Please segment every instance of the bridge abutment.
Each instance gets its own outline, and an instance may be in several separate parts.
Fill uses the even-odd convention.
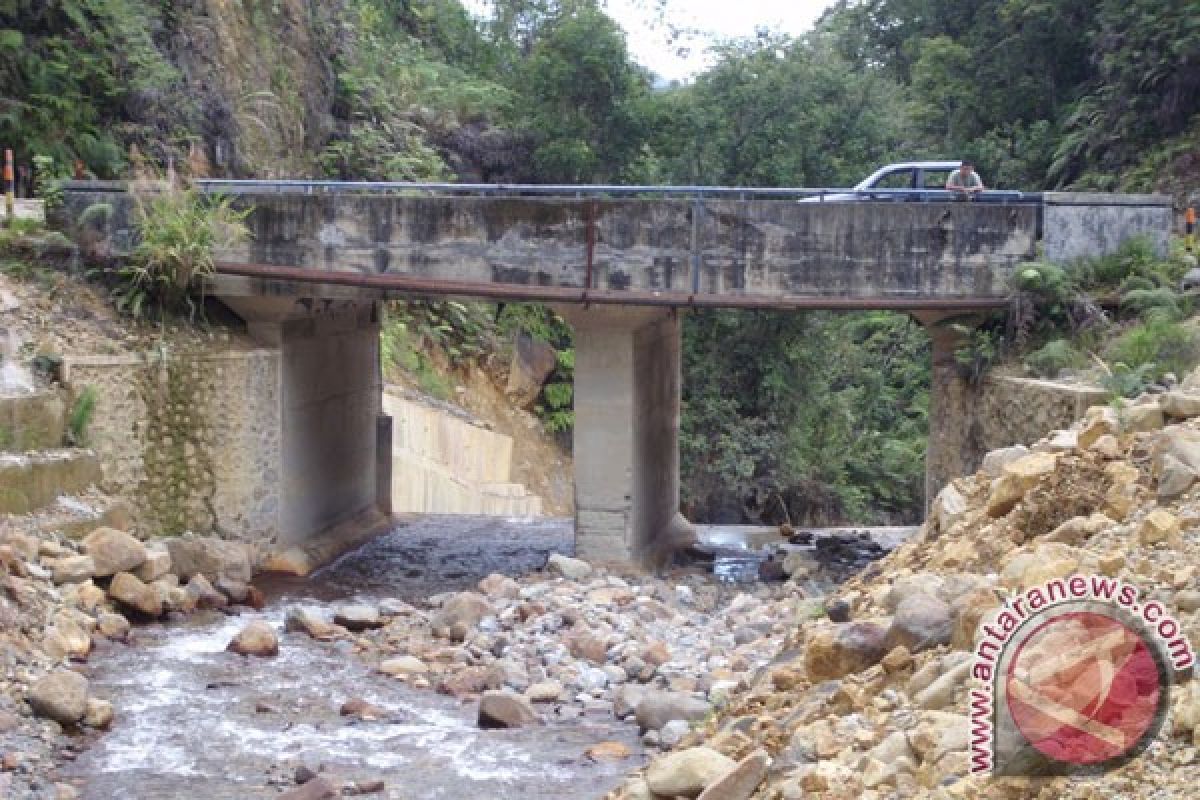
[[[280,495],[278,553],[289,553],[287,570],[300,572],[328,558],[324,550],[353,544],[361,529],[377,527],[390,512],[391,421],[382,412],[382,380],[379,358],[380,310],[375,302],[268,296],[225,296],[221,298],[247,322],[248,331],[258,342],[280,350],[279,404],[280,408]]]
[[[931,340],[931,379],[928,421],[929,428],[926,455],[925,505],[927,510],[939,491],[954,478],[972,473],[977,466],[971,460],[972,390],[959,365],[956,353],[965,342],[965,334],[946,323],[953,315],[931,312],[919,312],[912,315],[922,324]]]
[[[574,451],[576,514],[576,551],[580,557],[600,561],[629,561],[649,565],[664,560],[690,529],[679,513],[679,432],[681,372],[681,326],[678,311],[612,306],[606,307],[564,307],[559,309],[575,330],[575,406]]]

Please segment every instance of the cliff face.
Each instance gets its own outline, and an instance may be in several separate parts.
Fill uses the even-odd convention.
[[[192,167],[195,173],[218,176],[292,177],[313,175],[315,157],[335,130],[334,105],[336,90],[335,58],[341,45],[339,26],[341,0],[195,0],[179,9],[166,44],[171,61],[179,68],[185,101],[195,104]]]

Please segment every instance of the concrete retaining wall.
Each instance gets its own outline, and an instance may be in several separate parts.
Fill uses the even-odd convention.
[[[397,395],[384,393],[383,410],[392,417],[393,435],[392,503],[394,512],[497,515],[502,516],[538,516],[542,510],[542,500],[511,480],[513,442],[510,437],[484,429],[452,414]]]

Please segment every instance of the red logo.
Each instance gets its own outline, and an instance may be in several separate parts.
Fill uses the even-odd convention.
[[[1009,663],[1005,676],[1008,710],[1017,729],[1039,753],[1060,763],[1093,766],[1132,753],[1153,730],[1162,697],[1167,689],[1149,645],[1141,635],[1113,617],[1100,613],[1081,611],[1050,618],[1025,637]]]

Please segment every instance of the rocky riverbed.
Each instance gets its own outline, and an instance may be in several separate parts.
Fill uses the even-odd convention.
[[[9,531],[3,535],[11,563],[6,585],[20,603],[22,628],[8,638],[9,680],[0,699],[0,788],[11,798],[207,797],[228,800],[330,791],[386,797],[594,797],[613,787],[649,753],[672,746],[726,703],[775,657],[789,630],[821,614],[819,595],[829,584],[821,563],[876,552],[858,533],[839,533],[836,546],[803,545],[783,559],[798,581],[738,584],[713,576],[711,564],[679,568],[657,577],[607,571],[570,558],[570,523],[433,518],[397,529],[307,580],[259,580],[265,595],[245,582],[249,563],[224,542],[193,538],[145,546],[110,528],[76,541]],[[727,548],[716,565],[762,560]]]

